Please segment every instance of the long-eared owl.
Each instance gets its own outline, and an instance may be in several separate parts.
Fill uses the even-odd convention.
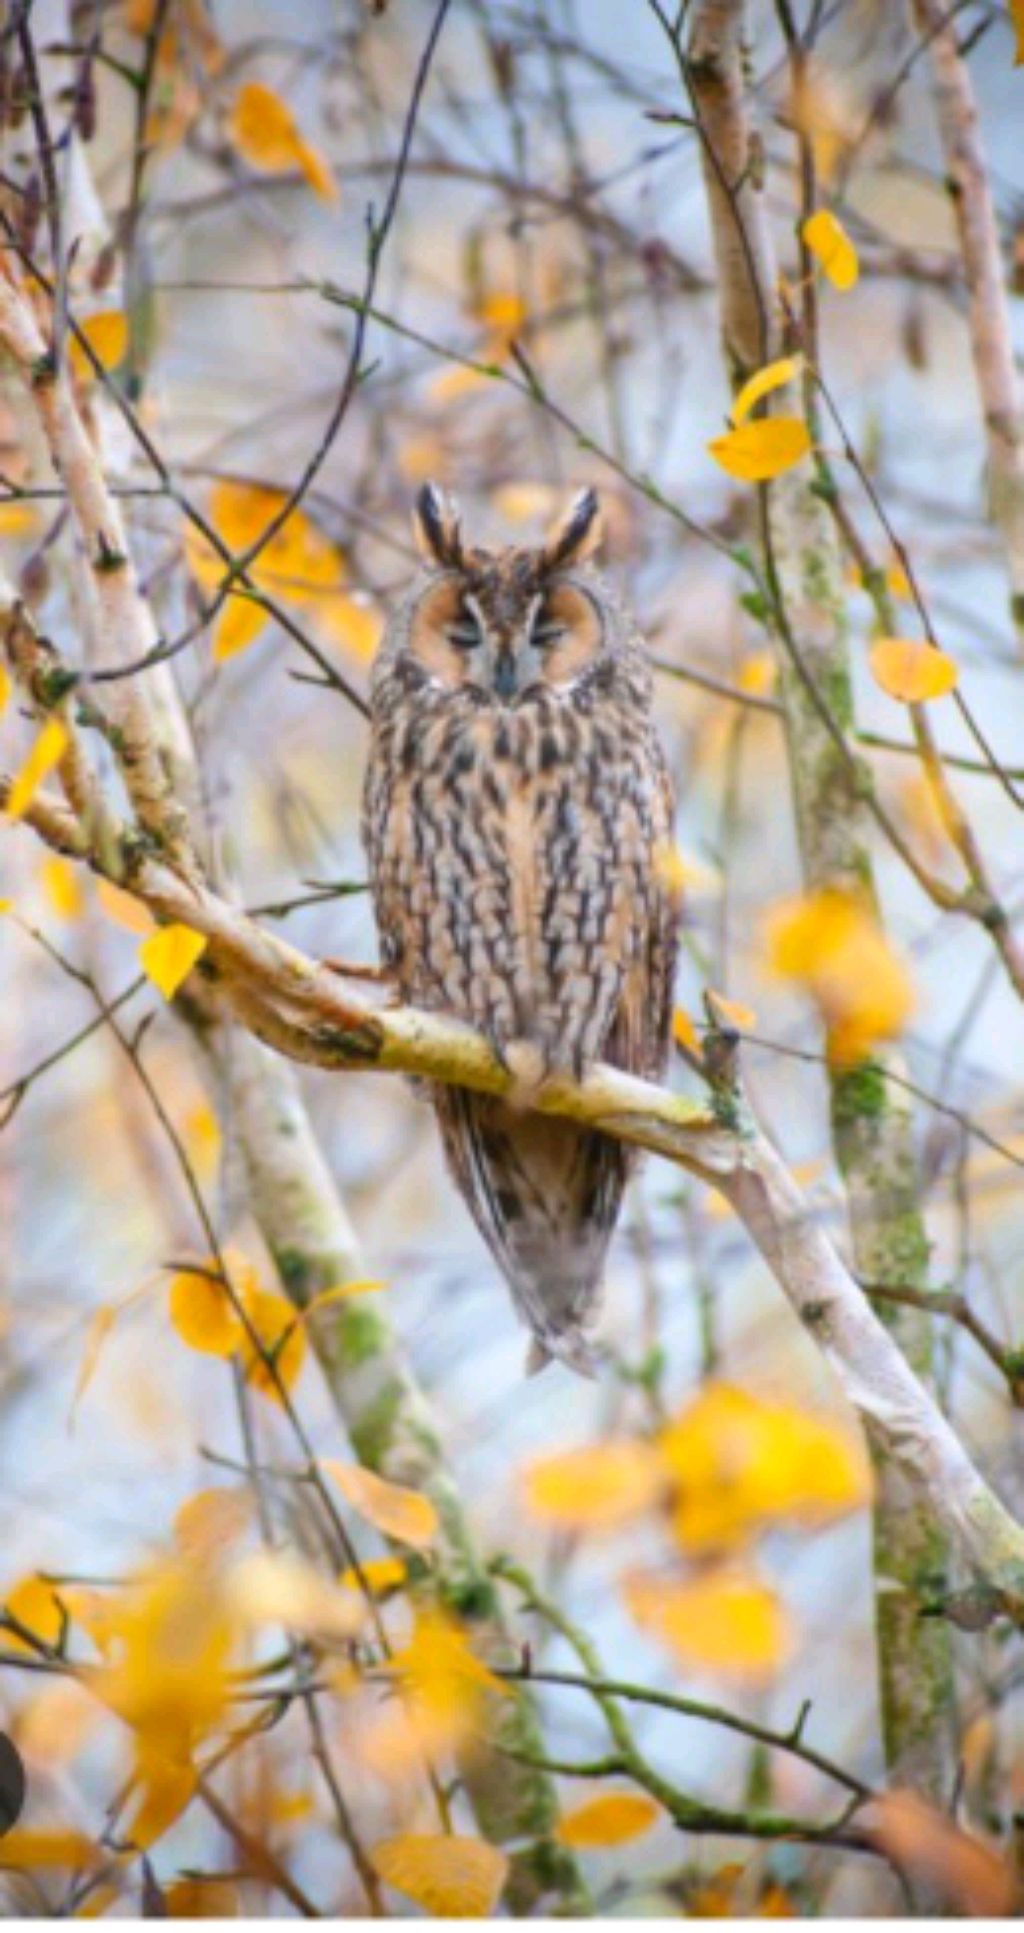
[[[592,490],[581,493],[541,546],[490,552],[465,544],[452,500],[428,483],[418,498],[415,526],[425,564],[389,624],[372,672],[371,749],[364,794],[364,829],[384,968],[408,1001],[475,1024],[500,1054],[525,1041],[542,1070],[581,1070],[600,1059],[648,1078],[662,1072],[669,1040],[678,912],[660,857],[671,836],[672,795],[651,718],[652,680],[639,630],[588,560],[599,539],[599,506]],[[598,1303],[603,1262],[633,1158],[620,1141],[476,1092],[437,1086],[430,1093],[454,1177],[534,1336],[527,1367],[541,1367],[551,1356],[589,1372],[595,1355],[586,1330]]]

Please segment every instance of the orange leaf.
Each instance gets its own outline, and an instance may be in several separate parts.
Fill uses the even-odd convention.
[[[98,1848],[82,1833],[74,1830],[20,1828],[7,1833],[0,1848],[0,1866],[17,1870],[30,1870],[55,1867],[87,1867],[97,1865],[101,1856]]]
[[[870,664],[876,683],[891,697],[907,704],[918,703],[948,695],[958,684],[958,667],[952,658],[923,639],[904,639],[885,637],[876,641],[870,652]]]
[[[95,314],[79,323],[80,333],[87,341],[103,370],[108,371],[116,367],[124,358],[128,345],[128,322],[124,313],[115,309]],[[86,384],[97,380],[94,368],[81,342],[75,337],[69,337],[68,346],[69,363],[79,381]]]
[[[523,1477],[527,1507],[536,1515],[562,1531],[592,1531],[613,1529],[649,1508],[657,1496],[663,1480],[657,1457],[649,1445],[625,1439],[541,1458],[527,1467]]]
[[[578,1849],[614,1847],[628,1842],[647,1832],[661,1816],[661,1809],[652,1798],[638,1793],[610,1793],[595,1797],[562,1816],[556,1828],[556,1836],[562,1843]]]
[[[369,1522],[384,1535],[415,1548],[426,1548],[433,1543],[438,1527],[437,1511],[429,1498],[404,1486],[393,1483],[358,1465],[345,1464],[335,1459],[324,1459],[323,1465],[351,1505]]]
[[[1024,65],[1024,0],[1009,0],[1009,11],[1015,35],[1015,43],[1014,66]]]
[[[807,456],[811,447],[810,435],[802,418],[778,416],[743,423],[708,444],[709,453],[730,476],[745,482],[767,481],[778,476]]]
[[[263,1290],[249,1285],[244,1294],[246,1312],[263,1350],[258,1350],[246,1334],[241,1344],[247,1382],[270,1400],[280,1404],[296,1383],[306,1357],[307,1341],[299,1312],[291,1302],[275,1292]]]
[[[179,1878],[163,1889],[168,1918],[172,1920],[237,1918],[241,1916],[241,1904],[237,1888],[232,1881],[215,1876]]]
[[[640,1572],[624,1580],[624,1593],[629,1610],[641,1627],[662,1641],[685,1668],[699,1667],[735,1679],[763,1680],[775,1673],[784,1662],[791,1643],[788,1619],[774,1592],[752,1576],[723,1570],[680,1581]]]
[[[847,893],[823,890],[776,907],[767,924],[769,964],[776,973],[801,983],[817,1003],[827,1028],[830,1054],[837,1062],[851,1063],[865,1058],[880,1041],[899,1035],[915,1005],[912,981],[867,908]]]
[[[212,655],[215,662],[223,663],[248,648],[267,625],[269,614],[265,606],[249,596],[231,591],[221,607],[214,624],[211,640]]]
[[[337,200],[337,188],[324,157],[302,137],[289,106],[271,88],[251,81],[241,88],[235,100],[230,119],[230,135],[237,150],[251,166],[263,172],[278,173],[297,166],[321,198]]]
[[[821,209],[805,221],[801,230],[802,238],[827,278],[837,290],[844,292],[852,288],[859,278],[859,263],[856,250],[841,222],[829,210]]]
[[[45,1645],[52,1647],[59,1642],[64,1622],[62,1605],[53,1585],[37,1574],[30,1574],[14,1585],[3,1597],[3,1608]],[[31,1653],[33,1648],[26,1640],[13,1633],[4,1632],[2,1640],[6,1650]]]
[[[682,1006],[676,1006],[673,1010],[672,1027],[673,1037],[677,1045],[695,1055],[699,1055],[701,1051],[700,1041],[694,1021],[688,1012]]]
[[[170,1319],[177,1333],[188,1346],[200,1352],[224,1358],[233,1355],[241,1346],[244,1335],[243,1325],[232,1303],[224,1282],[213,1275],[181,1271],[172,1278],[169,1293]]]
[[[509,1868],[506,1855],[484,1841],[463,1836],[404,1834],[378,1843],[369,1853],[370,1860],[379,1877],[436,1918],[485,1919],[492,1914],[500,1898]]]

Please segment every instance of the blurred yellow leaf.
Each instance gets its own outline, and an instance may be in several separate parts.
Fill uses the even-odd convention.
[[[676,1006],[673,1010],[672,1027],[673,1037],[677,1045],[695,1055],[700,1055],[701,1046],[695,1023],[689,1013],[682,1006]]]
[[[837,290],[845,292],[855,285],[859,277],[859,264],[856,250],[839,219],[828,210],[821,209],[805,221],[801,230],[802,238],[827,278]]]
[[[214,662],[225,662],[249,647],[267,625],[269,614],[264,606],[247,595],[230,591],[215,620],[211,636],[211,648]]]
[[[241,87],[233,105],[229,126],[230,136],[237,150],[252,167],[267,173],[279,173],[296,166],[321,198],[337,200],[337,188],[326,161],[318,149],[307,142],[300,133],[290,108],[281,97],[263,83],[249,82]]]
[[[38,527],[38,513],[33,504],[19,500],[0,502],[0,536],[14,539],[33,534]],[[3,694],[5,690],[9,690],[9,678],[6,667],[0,666],[0,712],[2,712],[5,700]]]
[[[511,1689],[475,1655],[465,1634],[455,1620],[439,1610],[418,1608],[412,1636],[407,1646],[392,1655],[389,1668],[400,1694],[375,1718],[362,1737],[362,1754],[365,1764],[381,1777],[395,1782],[420,1773],[424,1761],[458,1748],[465,1754],[483,1728],[490,1696],[512,1697]]]
[[[317,1293],[302,1312],[306,1320],[315,1313],[326,1307],[335,1305],[365,1294],[376,1293],[385,1289],[386,1284],[383,1280],[366,1278],[354,1280],[325,1289]]]
[[[428,480],[445,481],[449,466],[445,445],[439,437],[430,433],[406,439],[399,446],[396,453],[398,470],[408,482],[418,483]]]
[[[351,1505],[369,1522],[384,1535],[416,1548],[427,1548],[434,1542],[438,1528],[437,1510],[429,1498],[404,1486],[393,1483],[358,1465],[343,1463],[336,1459],[323,1459],[323,1466]]]
[[[209,1274],[182,1270],[173,1276],[169,1290],[169,1309],[171,1322],[180,1338],[190,1347],[200,1352],[224,1358],[233,1355],[242,1345],[244,1329],[224,1282],[216,1276],[216,1263],[211,1261]]]
[[[925,639],[903,639],[886,637],[876,640],[870,651],[870,666],[877,684],[892,698],[911,705],[947,695],[957,686],[959,674],[957,665],[946,653],[932,646]]]
[[[743,482],[767,481],[783,473],[807,455],[812,447],[806,423],[800,418],[779,416],[743,423],[710,443],[708,449],[713,458],[731,476]]]
[[[64,1623],[62,1604],[53,1585],[34,1572],[20,1580],[5,1593],[2,1607],[25,1628],[51,1649],[59,1642]],[[3,1632],[2,1637],[3,1649],[32,1654],[33,1648],[29,1642],[13,1633]]]
[[[180,1552],[195,1563],[205,1563],[218,1556],[240,1538],[249,1527],[253,1516],[253,1501],[248,1492],[242,1489],[212,1487],[195,1493],[180,1505],[173,1519],[173,1535]]]
[[[528,1464],[523,1474],[525,1500],[529,1511],[560,1530],[593,1532],[613,1529],[650,1507],[656,1499],[663,1480],[658,1458],[649,1445],[625,1438],[545,1457]]]
[[[169,1002],[174,997],[207,947],[208,939],[183,923],[172,923],[153,932],[139,947],[139,962],[146,976]]]
[[[437,373],[429,382],[427,392],[431,401],[443,405],[459,400],[465,395],[487,386],[494,379],[485,368],[470,367],[463,364],[456,364]],[[485,352],[480,352],[483,361]]]
[[[84,897],[77,869],[66,859],[56,854],[50,854],[43,859],[40,870],[41,881],[46,898],[55,914],[64,920],[72,921],[81,917],[84,906]]]
[[[12,687],[10,675],[5,665],[0,664],[0,717],[5,711],[10,699]]]
[[[147,936],[155,930],[153,916],[143,904],[109,880],[101,877],[96,884],[97,896],[102,909],[111,920],[126,930],[141,936]]]
[[[396,1556],[386,1556],[362,1561],[360,1568],[363,1582],[353,1566],[346,1568],[339,1577],[339,1584],[344,1588],[360,1592],[363,1583],[374,1597],[384,1598],[405,1584],[407,1577],[406,1561]]]
[[[217,1172],[221,1149],[221,1135],[218,1121],[211,1107],[205,1102],[199,1104],[189,1112],[183,1124],[182,1133],[188,1156],[201,1183],[210,1181]]]
[[[554,1835],[563,1843],[577,1849],[608,1848],[627,1843],[647,1832],[662,1815],[661,1809],[653,1799],[641,1793],[618,1792],[598,1795],[561,1816]]]
[[[790,382],[798,376],[803,366],[803,356],[790,356],[775,361],[758,371],[745,382],[734,399],[731,412],[732,423],[737,426],[744,423],[757,403],[777,388]]]
[[[381,1879],[436,1918],[485,1919],[495,1912],[509,1868],[506,1855],[482,1840],[456,1835],[404,1834],[379,1843],[370,1850],[369,1859]]]
[[[241,1905],[238,1890],[232,1881],[214,1876],[179,1878],[163,1888],[167,1917],[171,1920],[235,1918],[241,1916]]]
[[[13,1735],[21,1756],[51,1780],[57,1770],[70,1765],[103,1716],[96,1702],[76,1679],[53,1676],[44,1681],[41,1691],[19,1708]]]
[[[147,1747],[141,1754],[133,1802],[120,1828],[121,1836],[141,1851],[147,1850],[157,1843],[184,1812],[195,1795],[199,1775],[193,1765],[164,1758]]]
[[[558,493],[549,485],[533,482],[503,484],[493,492],[493,503],[502,518],[509,523],[525,523],[535,519],[552,517],[558,506]]]
[[[383,616],[379,609],[354,597],[336,595],[328,599],[323,599],[316,608],[315,614],[318,622],[334,644],[348,651],[362,663],[368,663],[376,652],[384,627]]]
[[[248,1335],[244,1335],[240,1344],[247,1383],[272,1401],[282,1403],[282,1392],[289,1395],[300,1374],[307,1352],[307,1340],[299,1313],[293,1304],[280,1294],[250,1285],[243,1294],[246,1313],[261,1345],[259,1350]]]
[[[899,1035],[915,1008],[913,983],[868,910],[850,895],[825,889],[777,907],[767,922],[768,961],[773,971],[804,986],[818,1006],[827,1029],[829,1054],[836,1063],[849,1064],[867,1057],[880,1041]]]
[[[757,1026],[757,1013],[753,1008],[717,992],[709,989],[709,998],[718,1017],[728,1026],[742,1032],[748,1032]]]
[[[843,1426],[781,1403],[761,1401],[742,1389],[723,1383],[711,1383],[662,1431],[657,1444],[675,1488],[672,1528],[686,1551],[698,1554],[739,1547],[770,1523],[789,1520],[810,1525],[830,1520],[866,1504],[871,1494],[870,1469],[861,1444]]]
[[[73,1395],[70,1414],[73,1418],[95,1373],[103,1347],[113,1328],[119,1312],[116,1304],[101,1304],[96,1309],[89,1324]]]
[[[791,1641],[787,1617],[775,1594],[756,1578],[725,1570],[705,1573],[689,1580],[668,1579],[652,1574],[636,1573],[624,1579],[624,1594],[628,1608],[640,1627],[663,1642],[685,1668],[699,1667],[730,1678],[760,1680],[773,1675],[784,1662]]]
[[[1010,16],[1015,35],[1015,43],[1014,66],[1024,65],[1024,0],[1008,0]]]
[[[8,819],[20,820],[33,800],[41,784],[63,757],[68,747],[69,736],[66,728],[60,719],[51,716],[44,724],[26,758],[19,769],[12,783],[6,808]]]
[[[99,1848],[82,1833],[75,1830],[16,1828],[4,1836],[0,1853],[0,1866],[16,1870],[30,1870],[69,1866],[89,1868],[100,1863],[101,1855]]]
[[[737,676],[737,685],[740,690],[753,696],[769,695],[773,690],[777,681],[777,664],[774,653],[769,649],[750,654],[745,660]]]
[[[104,371],[113,370],[124,358],[128,345],[128,321],[124,313],[117,310],[106,310],[87,318],[79,323],[79,329]],[[89,357],[80,340],[68,335],[68,358],[75,375],[81,383],[90,383],[96,380],[96,375]]]
[[[475,319],[501,335],[511,338],[522,328],[527,318],[527,307],[521,296],[510,290],[494,290],[474,307]]]
[[[227,1580],[228,1599],[233,1611],[248,1626],[257,1630],[268,1623],[280,1623],[299,1633],[349,1640],[359,1634],[364,1622],[365,1607],[303,1560],[291,1554],[261,1550],[245,1558],[232,1569]]]
[[[165,1760],[180,1768],[188,1766],[194,1750],[215,1728],[226,1711],[233,1688],[229,1666],[236,1632],[223,1594],[212,1584],[210,1572],[177,1558],[156,1564],[113,1596],[106,1610],[106,1625],[111,1644],[103,1663],[91,1669],[88,1680],[96,1694],[136,1732],[139,1772],[161,1784],[159,1768]]]

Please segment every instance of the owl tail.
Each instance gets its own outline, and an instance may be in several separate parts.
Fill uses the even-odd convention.
[[[628,1173],[629,1155],[619,1142],[566,1121],[513,1110],[496,1099],[456,1089],[442,1089],[434,1097],[448,1160],[456,1183],[509,1284],[516,1307],[533,1334],[526,1371],[532,1374],[554,1357],[583,1375],[595,1375],[600,1356],[586,1333],[597,1313],[604,1260]]]

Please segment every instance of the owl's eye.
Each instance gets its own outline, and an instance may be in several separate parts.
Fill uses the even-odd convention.
[[[542,608],[533,626],[531,634],[531,642],[535,647],[544,648],[557,643],[565,634],[566,627]]]
[[[483,640],[482,630],[478,620],[470,610],[463,608],[455,622],[447,628],[447,636],[450,643],[460,650],[471,650],[479,647]]]

